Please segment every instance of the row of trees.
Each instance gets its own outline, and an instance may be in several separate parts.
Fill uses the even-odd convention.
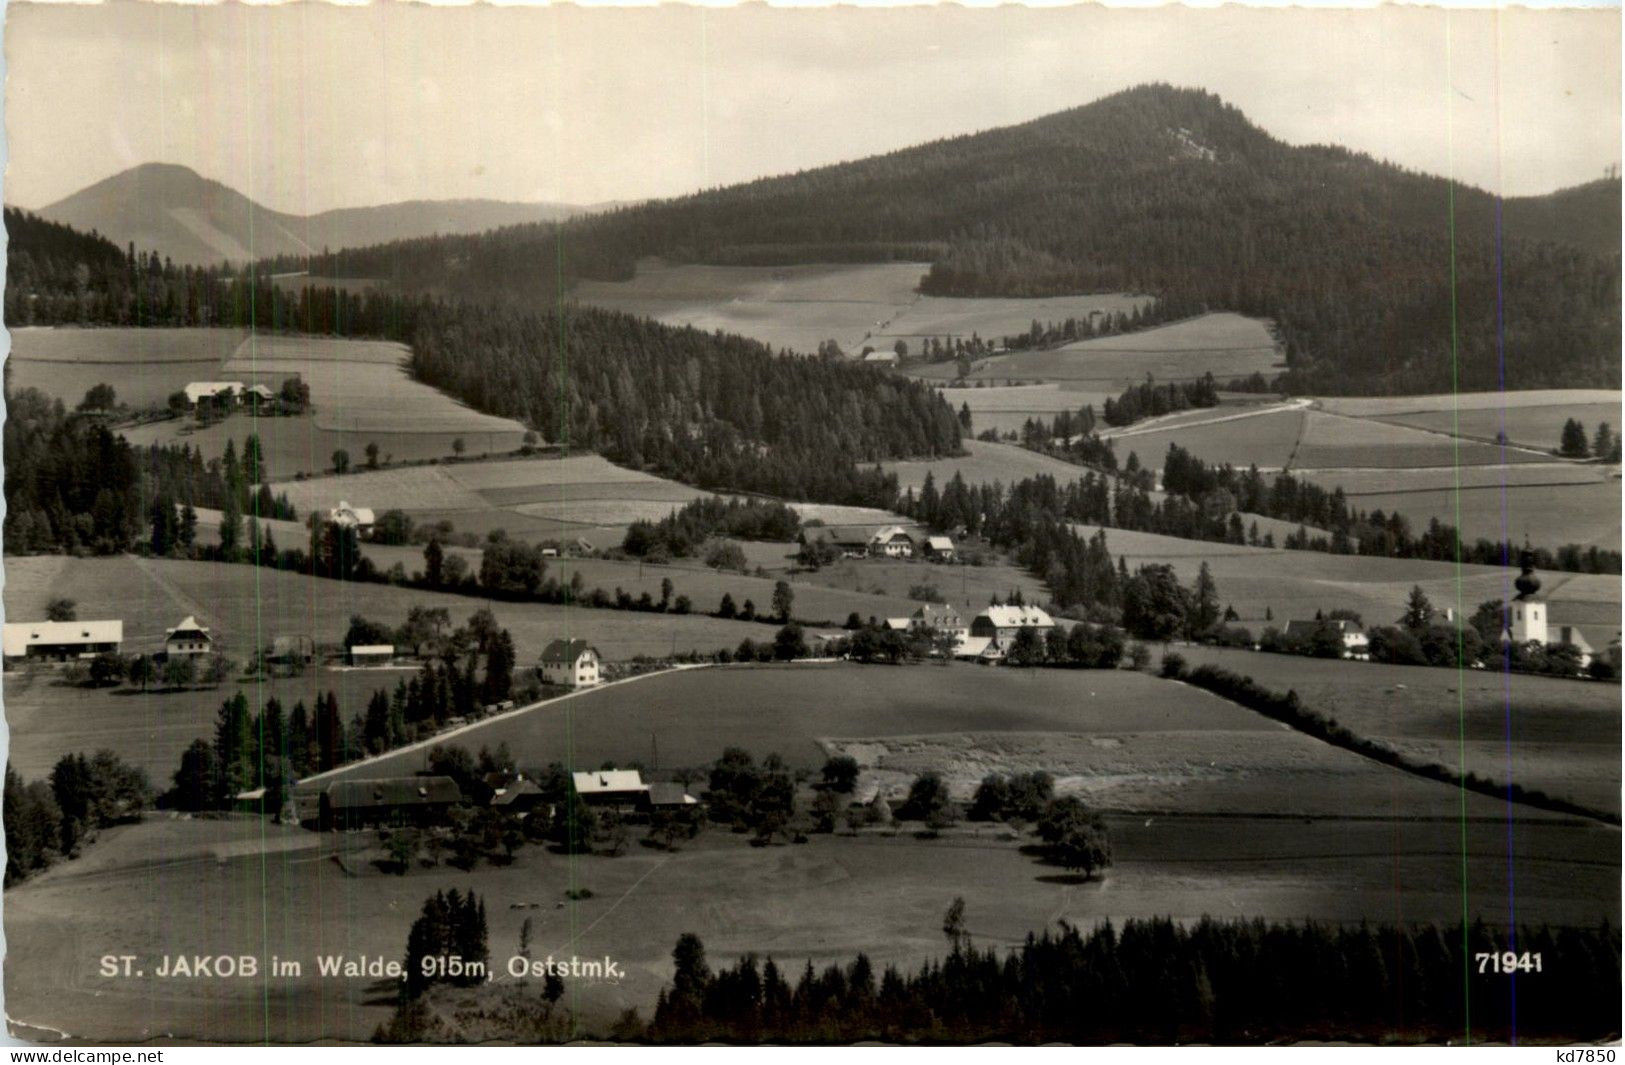
[[[1204,918],[1191,924],[1163,918],[1043,930],[1012,950],[976,946],[963,905],[955,902],[943,922],[951,952],[908,972],[889,965],[879,972],[866,956],[816,969],[809,960],[795,979],[771,959],[751,954],[713,972],[698,936],[683,934],[673,950],[673,975],[641,1037],[653,1043],[762,1042],[841,1044],[872,1040],[894,1043],[1257,1044],[1318,1038],[1380,1043],[1403,1042],[1540,1040],[1562,1043],[1610,1037],[1621,987],[1619,930],[1521,927],[1514,938],[1520,949],[1565,959],[1560,972],[1518,982],[1515,999],[1507,975],[1478,972],[1477,954],[1501,952],[1506,934],[1479,921],[1467,927],[1298,924]],[[623,1019],[620,1037],[634,1036]]]
[[[1457,529],[1433,519],[1424,531],[1415,534],[1402,514],[1356,510],[1340,487],[1330,489],[1282,471],[1268,478],[1254,466],[1242,471],[1230,465],[1209,465],[1176,444],[1170,444],[1163,468],[1162,488],[1218,520],[1242,511],[1299,523],[1313,529],[1327,530],[1327,535],[1311,536],[1305,529],[1287,546],[1345,554],[1426,559],[1475,564],[1504,565],[1520,552],[1511,542],[1462,540]],[[1620,573],[1621,553],[1571,544],[1555,549],[1536,549],[1532,559],[1542,568],[1591,573]],[[1195,527],[1193,538],[1238,540],[1239,519],[1223,526]]]
[[[1190,669],[1176,652],[1164,656],[1161,675],[1200,687],[1323,741],[1387,765],[1427,778],[1506,801],[1521,802],[1538,808],[1579,815],[1615,825],[1621,822],[1618,814],[1607,810],[1595,809],[1510,782],[1502,784],[1473,772],[1465,773],[1439,763],[1422,763],[1377,741],[1361,735],[1327,715],[1303,704],[1295,691],[1280,692],[1268,688],[1248,676],[1205,663]]]
[[[171,809],[194,811],[230,809],[239,794],[265,788],[261,807],[279,816],[294,782],[307,775],[331,769],[360,757],[365,748],[363,719],[357,713],[346,726],[335,691],[316,696],[313,711],[300,699],[288,715],[277,697],[271,696],[257,713],[240,690],[222,702],[217,712],[213,738],[198,738],[183,752],[169,791],[160,798],[160,804]]]

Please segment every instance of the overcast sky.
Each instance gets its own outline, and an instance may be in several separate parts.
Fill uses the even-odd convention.
[[[434,8],[415,5],[188,6],[123,1],[94,5],[9,5],[6,28],[8,160],[4,201],[36,209],[135,163],[183,163],[276,209],[298,213],[411,199],[475,197],[584,204],[664,196],[876,153],[1074,107],[1135,83],[1159,81],[1214,90],[1269,132],[1291,143],[1332,142],[1510,195],[1539,193],[1597,178],[1620,159],[1620,18],[1618,10],[1477,12],[1398,7],[1348,11],[1284,9],[980,9]]]

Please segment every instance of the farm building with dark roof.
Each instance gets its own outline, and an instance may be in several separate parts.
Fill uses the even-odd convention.
[[[429,823],[444,815],[450,808],[463,802],[463,796],[456,782],[447,776],[417,776],[408,777],[334,781],[321,794],[319,819],[323,828],[355,829],[385,824]]]

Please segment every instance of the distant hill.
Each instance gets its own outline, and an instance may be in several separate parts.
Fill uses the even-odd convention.
[[[372,207],[339,209],[304,217],[267,209],[230,187],[203,177],[185,166],[153,163],[123,171],[36,212],[40,218],[73,226],[81,232],[97,232],[121,246],[131,243],[184,265],[214,265],[224,262],[238,263],[443,234],[469,234],[522,223],[554,221],[571,215],[577,209],[558,204],[527,204],[485,200],[416,201]]]
[[[1619,254],[1621,247],[1621,181],[1618,177],[1602,179],[1542,196],[1510,198],[1503,203],[1503,223],[1506,234],[1515,238],[1545,240],[1574,246],[1601,255]]]
[[[934,264],[921,289],[933,295],[1040,296],[1107,291],[1149,292],[1178,314],[1225,310],[1274,319],[1287,349],[1290,388],[1306,392],[1405,392],[1500,386],[1503,339],[1507,387],[1616,386],[1620,375],[1619,249],[1617,204],[1582,190],[1510,203],[1499,274],[1492,195],[1332,146],[1287,146],[1211,93],[1152,84],[1027,123],[929,143],[889,154],[577,219],[554,225],[519,226],[492,237],[431,239],[344,253],[312,265],[315,275],[389,277],[402,287],[488,299],[505,292],[520,300],[581,277],[627,278],[640,255],[704,263],[778,263],[923,259]]]

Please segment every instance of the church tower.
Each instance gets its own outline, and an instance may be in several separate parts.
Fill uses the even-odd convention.
[[[1521,574],[1513,584],[1519,593],[1508,606],[1508,623],[1507,638],[1516,644],[1534,641],[1544,645],[1549,642],[1548,626],[1549,618],[1547,605],[1538,595],[1542,581],[1534,574],[1533,553],[1527,545],[1520,555]]]

